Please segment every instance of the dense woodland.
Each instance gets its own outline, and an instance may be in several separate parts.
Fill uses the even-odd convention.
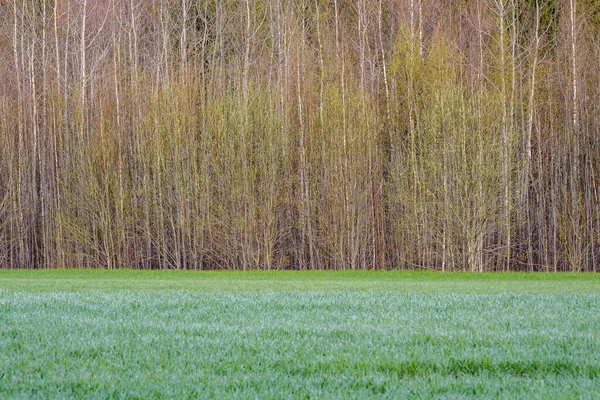
[[[597,271],[600,253],[600,0],[0,0],[0,266],[9,268],[104,267],[203,269],[382,269]]]

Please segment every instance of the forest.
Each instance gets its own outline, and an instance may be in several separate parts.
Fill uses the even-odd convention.
[[[1,268],[272,269],[427,269],[447,271],[597,271],[600,257],[600,0],[0,0],[0,264]]]

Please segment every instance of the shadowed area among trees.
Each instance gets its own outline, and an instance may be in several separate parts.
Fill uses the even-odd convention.
[[[121,267],[151,269],[385,269],[597,271],[600,250],[600,0],[144,0],[0,0],[0,267],[17,268]]]

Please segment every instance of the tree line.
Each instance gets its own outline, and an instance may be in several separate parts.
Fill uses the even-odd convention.
[[[214,269],[384,269],[596,271],[600,251],[600,0],[1,0],[0,13],[0,266],[7,268],[68,268],[72,267]]]

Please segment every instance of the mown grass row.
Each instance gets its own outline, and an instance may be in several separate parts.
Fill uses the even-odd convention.
[[[395,291],[411,293],[501,293],[505,292],[574,293],[600,292],[600,274],[586,273],[478,273],[464,272],[441,273],[434,271],[233,271],[187,271],[169,270],[151,271],[129,270],[90,270],[77,269],[73,270],[0,270],[0,290],[41,291],[69,291],[92,290],[112,291],[127,290],[186,290],[250,292],[261,291],[304,291],[308,290],[339,291],[357,290],[362,291]]]

